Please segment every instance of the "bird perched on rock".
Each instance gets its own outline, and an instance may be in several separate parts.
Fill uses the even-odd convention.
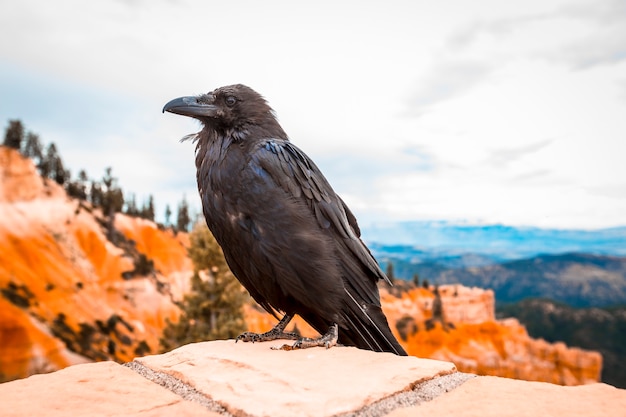
[[[377,282],[381,280],[389,281],[361,239],[357,220],[311,159],[291,142],[263,97],[245,85],[231,85],[197,96],[176,98],[165,105],[165,111],[198,119],[204,125],[200,132],[184,137],[196,141],[197,183],[207,225],[222,248],[229,267],[256,302],[277,318],[284,315],[273,329],[263,334],[245,332],[236,339],[244,341],[261,341],[285,338],[297,340],[293,346],[283,345],[285,349],[325,346],[329,347],[339,343],[365,349],[407,355],[393,335],[381,308]],[[299,338],[296,334],[284,332],[287,324],[297,313],[323,336],[317,339]]]

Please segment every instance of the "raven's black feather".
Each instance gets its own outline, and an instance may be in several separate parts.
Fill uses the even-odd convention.
[[[402,355],[407,354],[392,334],[381,308],[377,282],[387,278],[361,239],[356,219],[311,159],[291,143],[264,98],[243,84],[220,88],[202,96],[177,99],[167,104],[165,110],[197,118],[203,123],[203,130],[197,134],[196,162],[198,186],[207,223],[223,251],[230,268],[250,294],[264,309],[278,317],[279,312],[299,315],[322,334],[335,322],[339,327],[339,343],[377,351],[387,351]]]

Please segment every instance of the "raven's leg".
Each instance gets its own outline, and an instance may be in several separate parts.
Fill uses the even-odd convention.
[[[256,342],[269,341],[279,339],[287,339],[296,340],[300,338],[300,335],[292,332],[284,332],[284,330],[293,317],[293,314],[285,314],[278,324],[269,331],[261,334],[250,332],[245,332],[238,336],[235,341],[241,340],[245,342]]]
[[[272,349],[286,350],[303,349],[313,347],[324,347],[329,348],[333,346],[337,345],[338,337],[338,328],[337,324],[333,323],[330,327],[326,334],[320,337],[315,339],[303,337],[298,339],[293,345],[288,345],[286,344],[280,347]]]

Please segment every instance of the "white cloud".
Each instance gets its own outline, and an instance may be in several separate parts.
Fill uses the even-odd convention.
[[[501,148],[494,150],[489,157],[487,162],[497,167],[504,167],[520,159],[527,155],[530,155],[544,148],[554,141],[551,139],[545,139],[547,140],[542,140],[532,143],[525,144],[517,147]]]
[[[246,83],[266,96],[292,140],[319,163],[335,187],[363,218],[446,218],[514,222],[522,224],[584,226],[626,224],[622,178],[626,178],[624,133],[625,9],[623,1],[532,1],[515,3],[486,0],[474,2],[317,2],[304,5],[287,1],[249,2],[154,1],[94,2],[26,0],[0,4],[0,83],[3,99],[0,103],[0,120],[19,117],[46,142],[55,141],[74,172],[83,167],[95,178],[110,164],[125,190],[136,192],[138,199],[153,193],[160,213],[167,203],[174,207],[182,194],[196,202],[193,145],[177,143],[179,138],[198,129],[197,122],[160,112],[164,103],[173,97],[197,93],[235,82]]]
[[[409,112],[417,116],[426,112],[434,105],[438,103],[458,96],[469,90],[477,84],[486,79],[487,79],[491,70],[490,66],[480,62],[464,61],[449,61],[437,63],[425,76],[420,78],[409,100]]]

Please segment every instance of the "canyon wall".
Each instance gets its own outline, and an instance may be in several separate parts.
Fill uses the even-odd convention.
[[[87,203],[69,197],[58,184],[40,177],[31,161],[9,148],[0,147],[0,292],[0,378],[10,379],[44,371],[49,371],[86,360],[75,352],[105,360],[128,361],[137,356],[158,351],[158,339],[167,319],[176,320],[180,311],[174,303],[188,288],[192,265],[186,251],[188,243],[186,234],[175,234],[170,230],[161,230],[152,222],[119,214],[115,218],[114,228],[119,234],[112,243],[104,216]],[[142,254],[154,263],[148,274],[137,273],[137,266]]]

